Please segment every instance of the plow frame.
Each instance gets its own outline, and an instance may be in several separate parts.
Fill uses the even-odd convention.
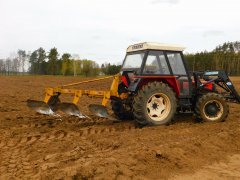
[[[60,87],[48,88],[45,89],[45,95],[44,102],[47,103],[48,103],[51,97],[54,96],[59,96],[62,94],[72,94],[74,97],[72,103],[76,105],[77,105],[81,97],[84,95],[91,97],[103,98],[102,101],[102,105],[105,106],[106,106],[111,97],[117,97],[123,99],[127,98],[128,96],[128,94],[127,93],[123,93],[120,95],[119,96],[118,89],[118,85],[120,81],[120,74],[115,74],[117,75],[90,80],[80,82],[64,85]],[[110,90],[93,90],[75,89],[70,89],[66,87],[74,86],[82,84],[104,80],[109,78],[113,78],[112,84],[111,85]]]

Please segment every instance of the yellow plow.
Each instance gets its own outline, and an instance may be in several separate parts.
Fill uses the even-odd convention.
[[[102,98],[102,104],[90,104],[89,106],[89,110],[95,115],[101,117],[111,118],[108,113],[106,107],[107,104],[111,98],[112,97],[117,97],[123,99],[127,98],[128,94],[124,93],[118,94],[118,85],[120,81],[120,74],[116,74],[116,75],[79,82],[70,84],[64,85],[60,87],[48,88],[45,89],[45,97],[43,101],[29,100],[27,100],[27,106],[39,113],[44,114],[51,115],[55,114],[56,111],[61,111],[69,115],[76,116],[80,118],[85,118],[86,116],[81,113],[77,105],[80,100],[81,97],[85,95],[86,96],[91,97]],[[75,86],[92,82],[94,82],[103,80],[113,78],[112,84],[110,88],[110,90],[102,91],[90,90],[76,89],[68,88]],[[62,94],[69,94],[74,96],[72,102],[60,102],[59,97]]]

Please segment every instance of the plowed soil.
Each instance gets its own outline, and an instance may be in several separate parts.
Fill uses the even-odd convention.
[[[240,179],[240,105],[230,103],[230,113],[226,121],[221,123],[196,123],[192,114],[177,115],[173,123],[168,126],[138,128],[133,121],[113,122],[109,119],[99,118],[91,116],[87,108],[90,103],[99,103],[101,99],[93,99],[86,97],[81,98],[79,104],[82,113],[89,115],[91,119],[80,119],[76,117],[65,116],[57,117],[37,114],[26,107],[26,99],[42,100],[44,96],[44,88],[58,86],[62,84],[85,80],[85,78],[74,77],[30,76],[23,76],[19,77],[0,77],[0,179],[217,179]],[[106,89],[110,86],[111,80],[107,80],[79,86],[83,89]],[[240,93],[240,77],[231,79]],[[66,97],[61,101],[69,101],[72,97]]]

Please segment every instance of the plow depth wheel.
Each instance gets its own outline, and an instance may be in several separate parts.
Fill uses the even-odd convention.
[[[142,87],[142,88],[135,97],[134,99],[133,108],[134,112],[134,116],[137,122],[141,124],[146,124],[159,125],[166,124],[170,123],[173,118],[176,111],[176,99],[175,94],[171,88],[166,84],[159,82],[152,82]]]

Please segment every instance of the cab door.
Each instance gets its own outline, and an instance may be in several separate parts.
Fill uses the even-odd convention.
[[[182,52],[172,52],[169,51],[165,52],[170,68],[173,75],[177,77],[177,82],[179,86],[180,92],[180,97],[190,97],[191,95],[191,91],[190,89],[192,88],[190,75],[188,73],[185,62],[183,58]]]

